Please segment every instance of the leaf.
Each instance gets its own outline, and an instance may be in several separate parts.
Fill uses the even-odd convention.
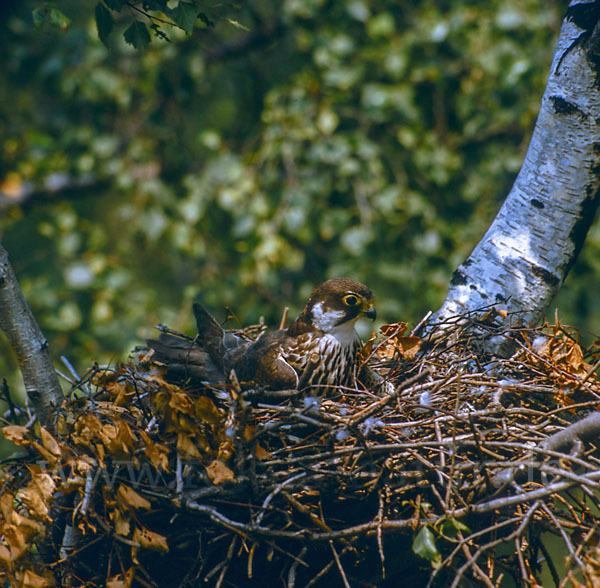
[[[146,27],[143,23],[136,21],[129,26],[124,33],[124,38],[127,43],[132,45],[135,49],[141,49],[145,48],[149,45],[151,40],[150,35]]]
[[[46,449],[57,458],[61,456],[61,450],[59,444],[46,428],[41,427],[40,432],[42,443],[45,449]]]
[[[2,428],[2,432],[4,436],[7,440],[11,441],[17,445],[24,446],[30,445],[31,442],[24,438],[29,433],[29,429],[27,427],[18,425],[10,425]]]
[[[223,413],[218,409],[210,398],[201,395],[195,402],[194,409],[195,416],[202,421],[211,424],[217,424],[223,420]]]
[[[171,16],[176,24],[180,26],[188,35],[192,32],[199,13],[199,11],[195,4],[180,1],[177,7],[174,8],[171,12]]]
[[[442,559],[441,553],[438,550],[435,543],[435,538],[433,533],[428,526],[424,526],[418,533],[413,542],[412,549],[415,554],[431,562],[432,566],[436,568],[440,566]]]
[[[133,541],[139,542],[143,547],[159,551],[168,552],[169,550],[166,538],[162,535],[153,532],[144,528],[136,528],[133,535]]]
[[[114,23],[113,18],[109,11],[102,2],[98,2],[95,9],[95,15],[98,37],[106,46],[108,37],[112,30]]]
[[[457,519],[449,518],[445,518],[440,522],[439,527],[436,523],[436,528],[438,528],[441,534],[446,537],[455,538],[459,532],[470,532],[468,527],[463,523]]]
[[[35,28],[39,31],[43,26],[46,20],[45,7],[37,7],[32,12],[32,16]]]
[[[69,27],[71,20],[51,3],[45,3],[44,5],[33,10],[32,15],[35,28],[39,31],[48,28],[56,28],[64,31]]]
[[[23,488],[18,491],[17,495],[27,506],[32,516],[42,519],[48,518],[49,506],[49,502],[56,487],[56,485],[52,477],[44,473],[33,473],[32,479],[25,489]]]
[[[66,15],[53,6],[50,10],[50,24],[55,27],[61,30],[66,30],[69,26],[71,21]]]
[[[213,484],[217,485],[222,483],[226,481],[234,481],[235,477],[233,471],[226,466],[223,462],[218,460],[214,460],[206,469],[207,473]]]
[[[45,577],[37,575],[32,571],[27,568],[24,572],[20,585],[23,588],[45,588],[54,585],[54,583],[50,577]]]
[[[191,457],[198,459],[202,456],[193,442],[188,435],[184,434],[183,432],[179,432],[177,440],[177,450],[186,454]]]
[[[121,484],[118,489],[117,493],[119,498],[126,504],[131,507],[135,509],[150,509],[151,505],[149,501],[134,490],[130,487],[123,484]]]

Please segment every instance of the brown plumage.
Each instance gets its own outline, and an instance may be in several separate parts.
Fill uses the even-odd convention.
[[[193,306],[198,332],[195,343],[163,333],[158,340],[149,340],[148,344],[154,351],[154,359],[166,366],[168,375],[192,384],[200,382],[212,385],[224,382],[232,369],[239,381],[273,390],[298,389],[313,393],[325,394],[336,387],[355,387],[360,364],[358,355],[362,344],[354,328],[356,321],[362,316],[374,319],[376,315],[371,291],[364,284],[348,278],[333,278],[316,287],[302,312],[289,328],[268,333],[254,342],[248,342],[230,333],[225,332],[215,319],[197,302]],[[381,378],[368,368],[363,368],[366,385],[381,384]]]

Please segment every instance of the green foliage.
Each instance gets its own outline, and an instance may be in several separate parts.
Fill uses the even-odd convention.
[[[45,2],[43,5],[36,8],[32,11],[32,15],[35,28],[39,31],[45,31],[53,29],[66,30],[69,26],[71,21],[64,13],[59,10],[53,2]]]
[[[471,1],[398,3],[389,1],[249,0],[242,5],[162,2],[135,3],[141,10],[182,27],[160,23],[119,0],[61,2],[61,11],[72,20],[68,29],[36,31],[30,16],[41,3],[29,0],[4,8],[0,41],[5,57],[0,88],[0,192],[34,189],[32,198],[4,215],[1,235],[29,301],[57,357],[63,354],[78,366],[123,359],[160,322],[192,331],[190,304],[197,295],[222,318],[228,305],[245,325],[264,314],[268,324],[278,324],[285,304],[295,314],[315,283],[333,275],[349,275],[368,283],[378,295],[378,313],[384,321],[405,319],[413,323],[442,302],[453,270],[469,253],[487,228],[518,172],[539,107],[566,2],[536,0],[480,3]],[[592,281],[599,273],[600,230],[594,226],[583,256],[567,282],[569,319],[600,332],[600,308]]]
[[[146,47],[150,44],[150,35],[145,25],[141,22],[135,21],[127,28],[123,35],[125,41],[137,49],[142,49]]]
[[[437,548],[434,534],[428,526],[423,526],[419,531],[415,537],[412,548],[414,553],[430,562],[434,568],[438,568],[442,562],[442,556]]]
[[[178,0],[176,4],[162,0],[148,0],[142,3],[126,0],[102,0],[95,7],[95,18],[98,35],[101,41],[106,45],[112,31],[115,19],[128,18],[132,21],[123,33],[124,41],[137,49],[146,49],[152,40],[148,28],[152,30],[157,38],[164,41],[171,41],[167,31],[173,28],[180,29],[189,35],[198,24],[207,27],[213,27],[216,21],[221,20],[244,30],[250,30],[230,16],[239,10],[235,4],[225,3],[218,3],[205,10],[204,3],[197,0]],[[37,7],[34,11],[34,19],[42,9]]]
[[[102,2],[98,2],[95,9],[95,14],[98,36],[105,45],[114,25],[114,21],[110,12]]]

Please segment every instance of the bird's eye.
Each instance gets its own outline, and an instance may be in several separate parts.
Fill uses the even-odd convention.
[[[347,306],[356,306],[359,302],[359,298],[356,296],[351,294],[347,294],[349,295],[344,296],[343,301]]]

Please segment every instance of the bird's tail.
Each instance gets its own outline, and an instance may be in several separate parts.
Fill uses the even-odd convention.
[[[196,320],[198,337],[197,340],[210,356],[215,363],[223,370],[223,365],[225,352],[224,339],[225,333],[222,327],[210,313],[199,303],[195,302],[193,305],[193,312]]]
[[[147,339],[147,346],[154,351],[152,359],[155,364],[163,367],[166,371],[167,379],[176,383],[209,384],[217,384],[224,381],[224,374],[221,368],[214,362],[209,354],[197,345],[194,341],[168,333],[161,333],[158,339]]]

